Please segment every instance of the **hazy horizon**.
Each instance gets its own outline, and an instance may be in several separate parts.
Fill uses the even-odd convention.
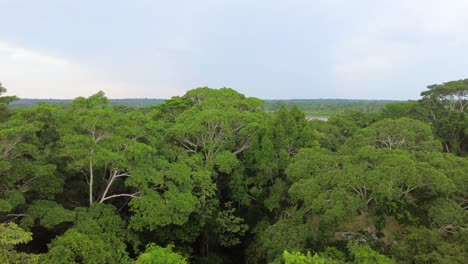
[[[420,98],[420,94],[428,85],[467,78],[468,60],[468,1],[462,0],[373,1],[369,0],[347,1],[342,0],[316,1],[297,0],[285,1],[208,0],[192,1],[177,0],[173,1],[54,1],[0,0],[3,22],[0,27],[0,81],[8,90],[8,94],[24,98],[72,98],[91,95],[102,89],[109,98],[169,98],[198,87],[230,87],[249,97],[268,98],[272,100],[325,98],[379,100],[408,100]]]
[[[352,100],[361,101],[403,101],[414,100],[412,99],[377,99],[379,98],[374,99],[352,98],[286,98],[280,99],[255,97],[262,100],[269,101],[282,101],[305,100],[345,100],[354,101]],[[168,100],[172,97],[167,98],[145,97],[138,97],[116,98],[112,98],[105,95],[110,100]],[[71,98],[55,98],[51,97],[47,98],[35,98],[29,97],[27,98],[19,97],[19,100],[73,100],[77,97]],[[87,97],[92,94],[82,96],[80,97]],[[249,98],[250,96],[245,95]]]

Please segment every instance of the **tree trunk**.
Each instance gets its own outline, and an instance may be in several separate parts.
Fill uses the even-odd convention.
[[[90,160],[89,165],[90,176],[89,183],[89,205],[91,206],[93,202],[93,170],[93,165],[92,160]]]
[[[205,257],[207,257],[209,252],[208,253],[209,237],[207,230],[205,230],[202,234],[200,245],[200,256]]]

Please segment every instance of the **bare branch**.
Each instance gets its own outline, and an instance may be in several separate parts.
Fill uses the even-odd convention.
[[[106,197],[101,199],[100,202],[101,203],[102,203],[106,200],[119,197],[124,197],[139,198],[141,197],[140,192],[135,192],[137,193],[129,194],[117,194]]]
[[[4,148],[3,153],[0,157],[0,160],[5,159],[11,152],[21,140],[22,139],[18,138],[14,141],[8,146]]]
[[[236,155],[250,148],[250,144],[245,144],[241,146],[241,147],[232,153],[235,155]]]
[[[119,171],[116,170],[111,173],[111,176],[104,191],[102,195],[102,197],[99,202],[101,203],[107,199],[109,198],[105,196],[107,195],[107,194],[110,189],[111,186],[116,178],[121,177],[130,176],[130,174],[126,172],[124,173],[119,174]]]

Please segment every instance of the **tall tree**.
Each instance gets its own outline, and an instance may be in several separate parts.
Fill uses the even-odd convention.
[[[161,106],[170,116],[174,116],[168,130],[168,138],[172,144],[178,147],[179,151],[176,155],[178,159],[190,165],[194,171],[195,194],[198,198],[199,204],[197,211],[192,217],[190,225],[198,227],[201,233],[200,240],[200,256],[207,256],[211,241],[221,241],[226,246],[238,245],[241,241],[233,236],[242,236],[245,232],[243,222],[245,221],[237,216],[227,203],[232,201],[245,206],[249,204],[252,198],[247,189],[243,167],[240,159],[251,146],[253,137],[263,114],[258,108],[262,104],[261,100],[254,98],[247,98],[243,95],[229,88],[215,89],[204,87],[192,90],[180,98],[174,98],[169,101],[167,106]],[[234,232],[226,221],[238,224],[238,231]],[[216,223],[226,223],[216,228]],[[172,106],[176,106],[179,110],[175,111]],[[235,218],[229,220],[231,216]]]
[[[0,84],[0,121],[1,121],[5,120],[8,116],[9,114],[8,107],[9,103],[18,99],[16,96],[2,96],[7,90],[2,84],[1,82]]]
[[[449,112],[455,111],[464,112],[468,110],[468,79],[463,79],[465,80],[460,80],[447,82],[442,84],[436,84],[428,86],[428,90],[421,93],[424,99],[430,99],[443,102],[447,108]]]
[[[157,147],[160,141],[157,124],[141,112],[119,113],[108,105],[104,93],[100,92],[88,98],[75,98],[69,113],[70,122],[66,124],[62,131],[63,135],[60,142],[60,153],[65,158],[69,171],[74,178],[67,180],[72,183],[80,180],[84,176],[88,191],[79,190],[78,195],[88,194],[88,204],[111,202],[118,198],[130,198],[130,209],[133,213],[132,222],[132,227],[138,230],[148,227],[152,229],[156,225],[165,225],[173,223],[184,224],[197,202],[191,193],[193,187],[190,180],[190,169],[183,164],[170,163],[158,154]],[[154,214],[149,217],[148,212]]]
[[[440,84],[436,84],[428,86],[428,90],[421,93],[422,98],[421,105],[427,109],[424,111],[431,121],[434,127],[434,131],[443,142],[445,151],[460,154],[468,153],[468,79],[453,81]]]

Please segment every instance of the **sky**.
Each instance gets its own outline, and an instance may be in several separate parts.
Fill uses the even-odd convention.
[[[468,78],[468,0],[280,0],[173,0],[169,1],[155,0],[79,0],[0,0],[0,81],[10,94],[25,98],[71,98],[91,95],[102,89],[109,98],[168,98],[182,94],[193,88],[207,86],[213,88],[230,87],[248,96],[265,99],[320,98],[361,99],[418,99],[420,94],[430,84]]]

